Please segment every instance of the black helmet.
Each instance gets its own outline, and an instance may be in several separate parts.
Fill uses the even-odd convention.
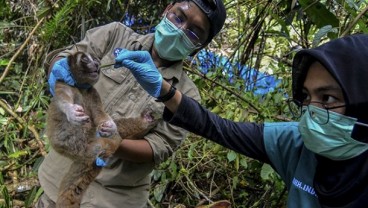
[[[223,26],[226,18],[226,11],[223,3],[222,0],[190,0],[192,1],[205,13],[209,20],[210,24],[210,32],[205,44],[209,43],[213,38],[215,36],[219,33]]]
[[[215,36],[219,33],[223,26],[226,18],[226,11],[223,3],[222,0],[188,0],[194,2],[205,14],[208,18],[210,23],[210,30],[209,35],[205,43],[204,42],[205,45],[210,42],[213,38]],[[174,2],[181,2],[185,0],[183,0],[174,0]]]

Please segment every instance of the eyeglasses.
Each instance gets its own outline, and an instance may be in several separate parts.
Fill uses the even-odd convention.
[[[166,14],[166,18],[171,22],[177,27],[185,33],[185,34],[189,39],[196,47],[200,47],[203,45],[200,40],[199,36],[194,32],[189,29],[183,28],[183,17],[179,16],[172,12],[167,12]]]
[[[329,107],[325,104],[321,102],[316,101],[312,101],[308,103],[303,103],[297,100],[293,99],[292,99],[287,100],[287,101],[289,109],[294,118],[296,119],[300,118],[307,110],[309,114],[313,121],[321,125],[326,124],[329,122],[330,115],[329,110],[344,107],[346,107],[346,105],[341,105]],[[320,115],[322,112],[322,116],[316,116],[316,112],[315,112],[309,108],[311,107],[309,107],[311,103],[317,104],[317,106],[321,108]],[[368,124],[360,122],[355,122],[356,125],[365,126],[363,127],[368,127]]]
[[[328,123],[330,116],[329,110],[345,107],[347,105],[339,105],[330,107],[325,104],[326,103],[315,101],[311,101],[308,103],[303,103],[297,100],[293,99],[290,99],[286,102],[288,102],[288,106],[290,111],[294,118],[298,119],[299,118],[307,111],[314,122],[315,122],[322,125]],[[322,109],[319,114],[322,116],[316,116],[316,112],[310,109],[310,107],[308,107],[312,104]]]

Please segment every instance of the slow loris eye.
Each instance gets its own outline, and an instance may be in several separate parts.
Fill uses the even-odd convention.
[[[96,63],[100,64],[98,63],[100,63],[99,59],[95,58],[93,58],[93,62]]]
[[[82,56],[81,61],[84,63],[89,63],[90,62],[88,57],[86,56]]]

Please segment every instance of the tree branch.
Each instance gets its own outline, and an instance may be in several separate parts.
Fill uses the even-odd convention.
[[[2,82],[8,73],[10,69],[10,67],[15,60],[21,52],[26,46],[31,39],[36,30],[37,30],[43,21],[44,21],[45,17],[43,17],[37,24],[30,33],[25,41],[13,56],[10,60],[1,77],[0,78],[0,83],[2,83]]]
[[[356,25],[359,20],[364,14],[368,12],[368,4],[356,17],[348,26],[345,30],[341,35],[341,37],[343,37],[349,34],[350,30]]]

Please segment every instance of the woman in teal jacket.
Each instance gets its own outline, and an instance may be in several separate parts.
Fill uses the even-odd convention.
[[[224,119],[210,112],[194,100],[189,98],[182,94],[165,81],[161,77],[148,54],[141,51],[136,52],[128,51],[121,52],[116,59],[116,66],[125,66],[130,69],[144,89],[151,95],[159,94],[158,99],[166,105],[163,117],[167,121],[211,140],[247,156],[266,162],[272,165],[286,183],[289,193],[287,207],[368,207],[368,201],[368,35],[352,35],[331,41],[316,48],[302,50],[297,53],[293,61],[293,99],[289,104],[295,116],[300,118],[299,122],[279,122],[262,124],[243,122],[235,122]]]

